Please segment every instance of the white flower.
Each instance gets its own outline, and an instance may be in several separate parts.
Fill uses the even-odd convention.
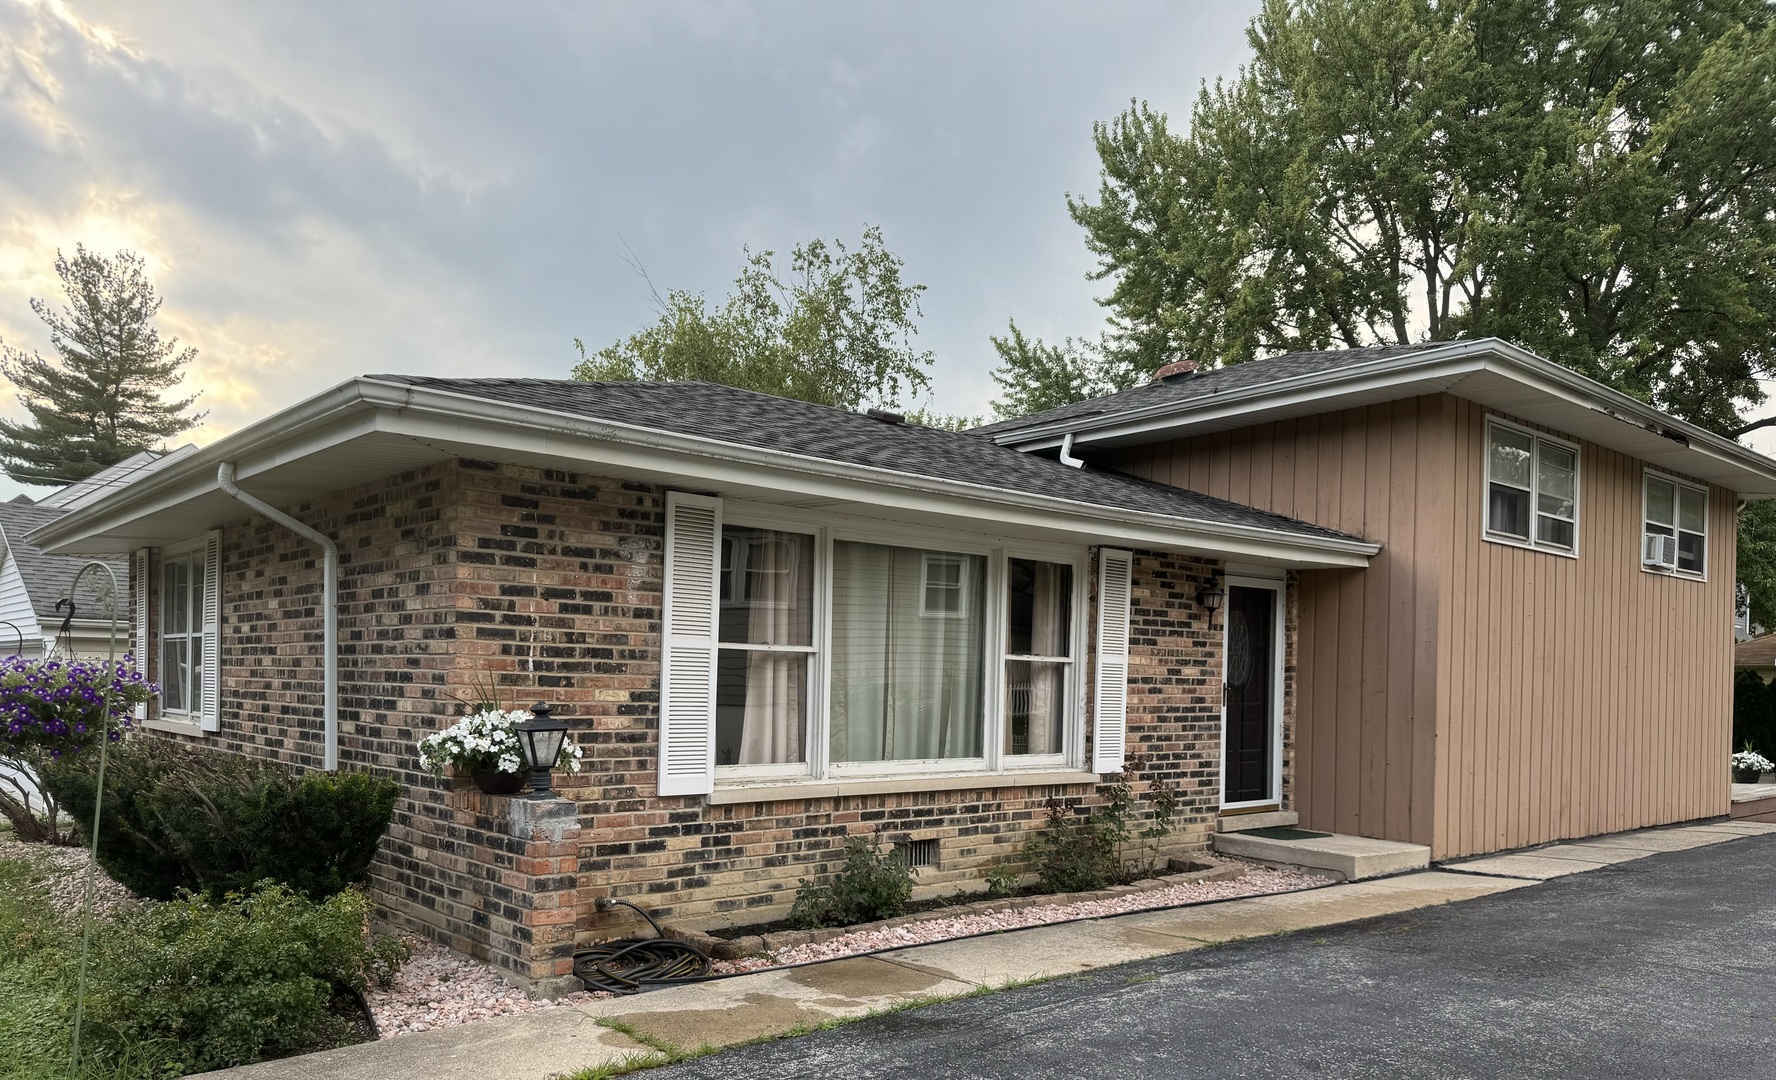
[[[1758,753],[1748,750],[1736,752],[1731,755],[1731,764],[1734,769],[1749,770],[1760,772],[1776,771],[1776,763],[1772,763],[1769,759]]]

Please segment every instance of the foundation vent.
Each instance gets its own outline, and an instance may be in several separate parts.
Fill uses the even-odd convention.
[[[906,841],[902,846],[908,866],[913,869],[937,868],[940,844],[936,838]]]

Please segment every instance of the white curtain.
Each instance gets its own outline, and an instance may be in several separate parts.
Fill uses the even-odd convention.
[[[942,565],[962,561],[960,610],[934,611],[926,604],[926,550],[842,541],[834,544],[832,739],[831,752],[834,761],[918,760],[978,757],[982,755],[985,558],[969,555],[947,555]]]
[[[804,701],[807,654],[752,651],[747,654],[746,689],[740,752],[740,764],[795,762],[803,760]],[[803,583],[800,537],[768,540],[752,544],[748,553],[747,598],[750,607],[747,640],[754,643],[801,644],[801,626],[806,623],[805,607],[811,602]]]
[[[1066,623],[1070,584],[1068,568],[1052,563],[1036,563],[1035,567],[1030,649],[1033,655],[1064,656],[1068,651]],[[1028,754],[1053,754],[1063,752],[1061,724],[1065,683],[1063,665],[1052,663],[1031,663],[1029,667],[1028,724]]]

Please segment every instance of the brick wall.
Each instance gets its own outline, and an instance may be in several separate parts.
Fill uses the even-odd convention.
[[[508,707],[548,699],[586,750],[585,771],[557,782],[578,809],[578,877],[572,925],[584,936],[596,932],[595,900],[621,897],[680,920],[748,922],[781,916],[800,879],[823,871],[846,835],[880,829],[892,840],[937,838],[940,866],[920,875],[926,885],[978,879],[993,862],[1014,857],[1051,797],[1088,805],[1096,800],[1090,786],[977,789],[710,806],[702,798],[654,796],[664,493],[648,485],[491,463],[450,461],[289,509],[338,540],[341,553],[341,763],[392,774],[409,788],[375,869],[375,889],[387,919],[496,962],[525,981],[559,973],[571,944],[564,915],[544,928],[512,902],[514,893],[560,883],[551,859],[510,844],[507,802],[443,784],[418,770],[414,742],[447,722],[490,680]],[[283,528],[257,518],[224,530],[223,731],[207,742],[312,767],[320,756],[319,553]],[[1218,808],[1220,624],[1211,633],[1194,597],[1219,566],[1203,559],[1142,551],[1135,556],[1129,747],[1149,761],[1150,776],[1183,786],[1185,823],[1171,845],[1177,851],[1204,847]],[[1288,687],[1293,687],[1294,591],[1290,590]]]

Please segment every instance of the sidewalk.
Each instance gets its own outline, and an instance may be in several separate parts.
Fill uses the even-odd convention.
[[[1458,863],[1425,871],[1316,889],[1013,931],[792,968],[783,968],[522,1016],[508,1017],[208,1074],[229,1080],[356,1080],[395,1075],[422,1075],[431,1080],[539,1080],[601,1065],[661,1063],[680,1055],[803,1031],[851,1018],[1236,940],[1337,924],[1530,887],[1540,881],[1674,851],[1776,832],[1776,823],[1725,821],[1613,835]]]

